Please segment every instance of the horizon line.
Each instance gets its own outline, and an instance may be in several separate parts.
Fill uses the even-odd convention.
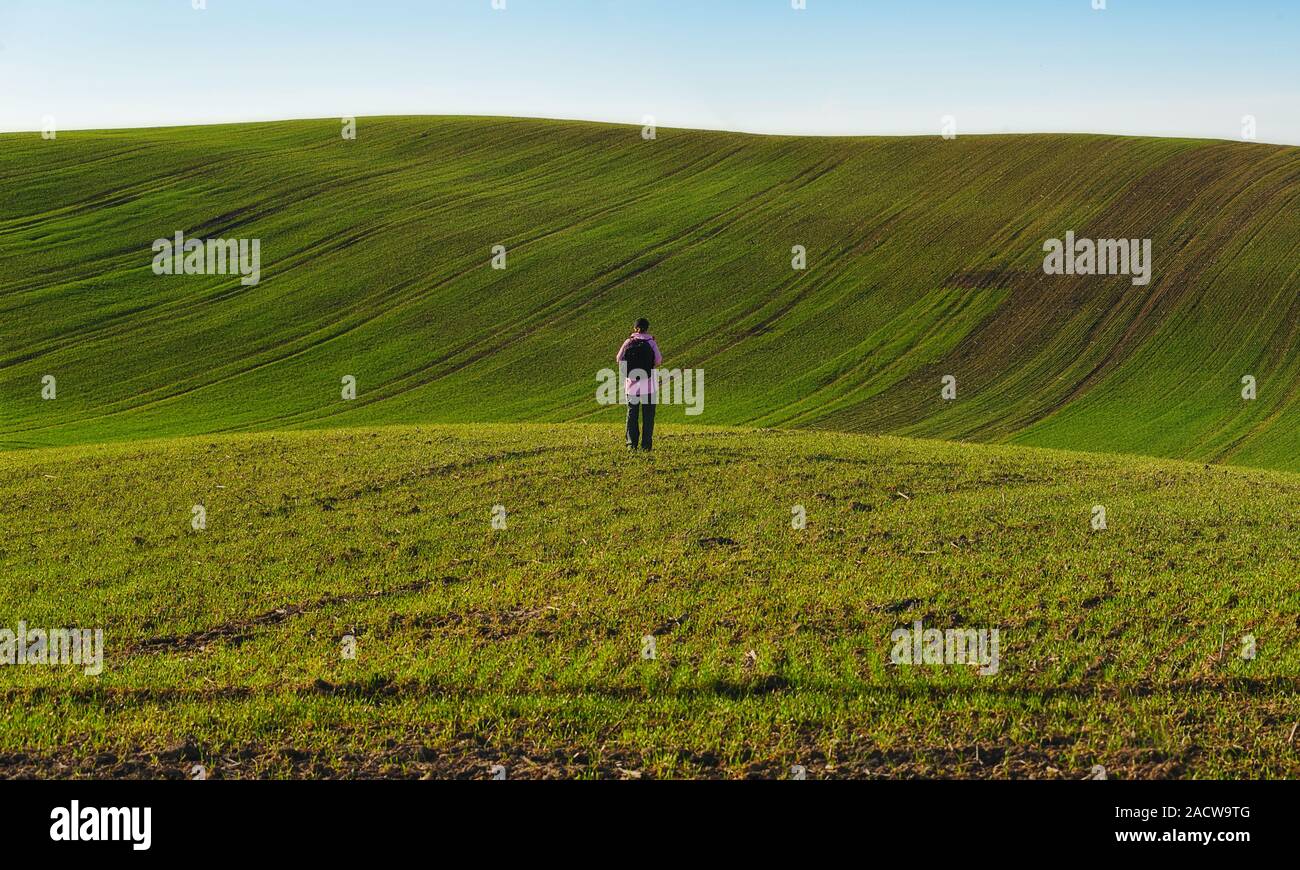
[[[140,130],[190,129],[194,128],[337,120],[347,117],[358,120],[373,119],[417,119],[421,118],[538,121],[593,124],[637,129],[643,127],[644,123],[604,118],[558,117],[534,115],[458,114],[416,113],[412,114],[345,115],[247,118],[238,120],[206,121],[183,123],[135,123],[111,127],[56,127],[56,133],[109,133]],[[1104,131],[1014,130],[959,132],[953,138],[1007,136],[1086,136],[1235,143],[1245,145],[1267,145],[1279,147],[1300,147],[1300,143],[1254,139],[1229,138],[1187,134],[1179,135]],[[770,138],[817,139],[918,138],[942,137],[942,133],[926,132],[873,133],[794,133],[713,127],[677,126],[655,122],[656,130],[709,133],[719,133]],[[0,135],[42,134],[41,129],[0,129]]]

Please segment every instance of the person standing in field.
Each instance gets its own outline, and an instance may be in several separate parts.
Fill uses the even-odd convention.
[[[654,369],[662,363],[662,357],[655,338],[649,333],[650,323],[645,317],[636,320],[634,332],[621,346],[616,357],[625,379],[625,391],[627,404],[626,437],[628,450],[652,450],[656,402]]]

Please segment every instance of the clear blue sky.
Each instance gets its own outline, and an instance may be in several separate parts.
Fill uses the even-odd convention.
[[[1300,144],[1300,0],[1108,0],[1106,11],[1093,11],[1092,0],[808,0],[806,11],[793,11],[789,0],[508,0],[505,11],[493,11],[490,0],[207,0],[207,10],[192,10],[190,0],[0,0],[0,130],[37,130],[48,114],[63,129],[374,114],[481,114],[597,119],[638,124],[649,113],[662,125],[796,133],[938,133],[941,116],[955,115],[959,132],[1078,131],[1240,138],[1242,115],[1257,116],[1259,140]]]

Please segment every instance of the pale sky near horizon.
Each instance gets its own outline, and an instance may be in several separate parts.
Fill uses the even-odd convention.
[[[599,120],[638,124],[649,114],[662,126],[805,134],[938,134],[942,116],[954,116],[958,132],[1086,132],[1240,139],[1243,115],[1255,116],[1259,141],[1300,144],[1300,0],[1106,0],[1106,10],[1093,10],[1093,0],[814,0],[798,12],[788,0],[507,0],[503,11],[484,0],[207,0],[206,9],[192,9],[195,0],[5,0],[0,8],[0,131],[38,131],[47,115],[63,130],[302,118],[406,114],[508,115]]]

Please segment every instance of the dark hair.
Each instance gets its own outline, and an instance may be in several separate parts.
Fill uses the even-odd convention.
[[[650,322],[644,317],[638,319],[635,323],[636,330],[640,332],[647,332],[650,327]]]

